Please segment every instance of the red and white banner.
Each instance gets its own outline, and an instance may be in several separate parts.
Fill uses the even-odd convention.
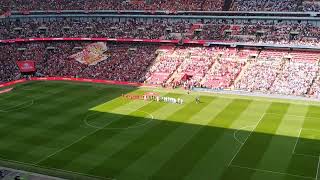
[[[18,61],[16,62],[20,70],[20,72],[26,73],[27,72],[35,72],[36,70],[35,65],[35,61],[27,60],[29,61]]]
[[[90,65],[96,65],[96,64],[109,58],[111,54],[107,53],[108,48],[104,42],[96,42],[98,43],[93,43],[88,45],[80,52],[76,54],[71,55],[70,58],[74,59],[79,62],[83,64]]]

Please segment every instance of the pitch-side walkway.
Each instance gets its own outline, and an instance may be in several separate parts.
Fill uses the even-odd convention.
[[[293,100],[309,101],[320,102],[320,99],[308,97],[296,96],[285,95],[277,94],[270,94],[259,92],[250,92],[238,90],[217,90],[201,88],[194,88],[193,90],[197,92],[206,92],[219,94],[232,95],[238,95],[254,97],[262,97],[278,99]]]
[[[26,180],[65,180],[65,179],[54,177],[49,176],[35,173],[18,170],[4,167],[0,167],[0,171],[2,172],[3,177],[0,177],[0,179],[5,180],[11,180],[15,179],[16,176],[20,176],[22,178]]]

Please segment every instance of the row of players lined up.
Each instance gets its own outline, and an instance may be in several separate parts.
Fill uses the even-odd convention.
[[[184,100],[183,102],[183,99],[177,98],[168,97],[152,96],[143,96],[146,98],[143,100],[148,100],[149,97],[149,100],[157,101],[158,102],[162,102],[176,104],[183,104]]]

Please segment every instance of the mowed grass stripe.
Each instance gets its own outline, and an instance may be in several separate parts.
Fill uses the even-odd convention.
[[[297,174],[302,176],[311,177],[315,178],[317,173],[318,163],[318,157],[307,156],[310,155],[314,155],[312,154],[308,154],[308,152],[299,151],[299,146],[302,145],[298,143],[303,140],[303,133],[300,133],[301,137],[299,137],[298,141],[295,148],[295,152],[293,153],[298,153],[302,155],[300,155],[294,154],[291,159],[287,169],[287,172],[293,174]],[[313,129],[319,127],[320,123],[319,122],[320,112],[319,114],[320,108],[319,106],[309,106],[305,117],[304,120],[301,131],[305,129]]]
[[[188,143],[186,143],[182,149],[178,151],[172,156],[170,160],[165,163],[156,173],[152,175],[152,179],[183,179],[193,168],[197,163],[208,151],[217,141],[223,134],[225,130],[222,128],[215,128],[208,126],[203,126],[200,131],[196,133]],[[230,126],[241,114],[249,105],[252,102],[248,100],[239,100],[235,99],[222,111],[215,117],[212,118],[208,124],[210,124],[216,121],[224,121],[224,126]],[[176,171],[172,171],[173,168]],[[189,153],[192,152],[192,155]],[[179,163],[179,166],[176,164]]]
[[[39,164],[57,168],[62,168],[68,165],[74,159],[79,158],[82,154],[87,153],[95,149],[99,148],[99,145],[102,145],[106,141],[110,139],[121,132],[126,129],[114,130],[108,130],[100,129],[102,130],[97,130],[92,134],[91,134],[80,141],[52,156],[46,159]],[[106,115],[114,119],[108,127],[118,127],[122,125],[122,124],[126,124],[127,126],[131,126],[139,122],[148,120],[148,117],[138,117],[130,116],[130,114],[127,116],[117,114],[107,113]],[[136,101],[131,101],[131,103],[140,103],[140,106],[134,106],[137,110],[141,110],[148,109],[148,106],[152,106],[149,113],[151,113],[159,108],[165,104],[161,104],[154,102],[146,104]],[[137,113],[134,110],[131,114]],[[121,106],[115,109],[121,108]]]
[[[7,117],[6,122],[0,122],[9,125],[13,124],[14,128],[10,129],[14,132],[15,128],[19,129],[23,128],[38,127],[44,129],[42,125],[44,123],[46,123],[46,119],[50,118],[53,122],[64,122],[66,121],[62,118],[67,116],[67,117],[71,114],[72,116],[85,113],[84,112],[78,113],[67,113],[65,109],[65,111],[61,111],[61,107],[68,107],[67,110],[73,111],[76,106],[70,106],[70,103],[74,104],[75,103],[80,107],[99,97],[98,95],[92,94],[86,96],[86,97],[81,99],[76,96],[69,96],[65,97],[63,101],[59,101],[59,103],[49,106],[45,106],[38,102],[41,100],[36,101],[34,105],[23,111],[21,113],[17,112],[13,113],[9,113]],[[44,102],[48,103],[52,98],[54,99],[68,93],[77,95],[81,95],[76,93],[75,94],[74,89],[69,88],[62,91],[54,95],[50,94],[46,96],[41,99]],[[17,124],[16,121],[12,121],[15,117],[19,120]],[[37,116],[37,118],[34,118],[35,113]],[[22,115],[22,118],[19,118],[20,114]],[[11,114],[13,118],[11,120]],[[64,87],[61,88],[64,89]],[[8,128],[10,127],[5,127]]]
[[[118,152],[125,147],[130,143],[136,139],[144,135],[144,133],[153,127],[159,124],[161,120],[175,113],[185,106],[174,104],[169,104],[161,103],[161,107],[152,113],[155,119],[150,123],[147,124],[147,125],[136,128],[125,130],[108,140],[104,142],[98,147],[87,153],[85,153],[73,160],[64,167],[62,168],[74,171],[87,172],[93,167],[98,165],[102,163],[114,154]],[[151,105],[142,110],[149,112],[154,108]],[[188,99],[185,95],[180,97],[184,99]],[[154,106],[159,106],[160,103],[154,103]],[[102,156],[96,156],[100,154]],[[103,156],[103,158],[100,157]],[[129,178],[132,179],[132,177]],[[180,95],[176,96],[177,97]]]
[[[135,120],[130,122],[132,124],[128,124],[128,121],[118,121],[114,123],[110,123],[107,127],[109,130],[116,129],[115,130],[120,128],[121,129],[124,127],[141,126],[139,125],[144,124],[151,118],[152,118],[150,113],[154,112],[158,109],[166,105],[165,103],[159,102],[148,101],[140,100],[131,100],[130,99],[131,103],[125,104],[114,110],[107,113],[108,116],[110,112],[111,113],[118,114],[120,118],[124,118],[128,119],[132,118]],[[178,97],[181,95],[172,94],[170,93],[166,95],[172,97]],[[98,111],[108,111],[107,109],[105,110],[101,109]],[[140,94],[144,94],[146,92],[144,92]],[[125,116],[120,116],[123,115]]]
[[[55,150],[59,149],[62,145],[66,145],[78,138],[79,135],[88,133],[92,130],[83,126],[83,122],[81,121],[84,117],[84,113],[74,113],[78,110],[75,108],[71,108],[67,110],[76,116],[69,117],[67,121],[62,123],[47,127],[47,129],[40,131],[35,135],[24,140],[23,143],[29,145],[31,144],[37,147],[30,152],[26,153],[26,158],[35,159],[31,157],[37,156],[35,157],[41,157],[45,156]],[[80,107],[85,104],[89,103],[97,98],[99,98],[99,94],[93,94],[89,96],[88,95],[80,100],[74,100]],[[116,105],[113,107],[115,108],[118,106]],[[48,151],[44,151],[45,148]]]
[[[24,113],[24,117],[20,117],[18,113],[10,113],[13,117],[15,116],[19,117],[12,119],[10,118],[4,119],[11,122],[5,125],[7,126],[3,126],[4,131],[1,131],[1,142],[7,142],[6,139],[12,140],[12,137],[17,137],[16,141],[12,141],[4,146],[1,147],[2,154],[6,154],[2,151],[8,152],[13,151],[24,151],[24,149],[9,149],[9,148],[11,144],[12,143],[16,143],[20,140],[26,138],[26,135],[31,135],[27,133],[20,133],[24,130],[35,124],[39,124],[44,121],[43,120],[42,118],[33,118],[34,114],[28,113]],[[19,153],[17,152],[12,152],[12,156],[16,158],[17,158]],[[9,132],[5,131],[8,130]],[[14,120],[14,119],[16,119],[18,120]]]
[[[91,108],[91,110],[85,118],[84,120],[87,126],[101,128],[99,127],[104,127],[109,129],[112,128],[120,128],[124,126],[127,126],[127,121],[119,121],[119,119],[125,117],[120,115],[125,115],[130,114],[130,116],[135,116],[136,113],[139,117],[139,114],[141,114],[141,112],[140,108],[148,106],[145,106],[151,103],[151,101],[131,100],[120,97],[118,97],[112,101],[104,103],[93,108]],[[137,117],[136,120],[131,123],[137,124],[140,120]],[[136,91],[135,94],[144,94],[144,92],[142,92]],[[141,121],[144,122],[143,118],[142,117]],[[143,114],[149,116],[149,114]],[[144,117],[147,118],[151,118],[149,117]]]
[[[230,162],[238,150],[241,144],[237,141],[244,141],[245,139],[250,133],[249,131],[252,131],[257,123],[258,123],[263,114],[268,108],[271,103],[267,102],[256,101],[252,101],[248,107],[233,121],[231,125],[226,126],[223,122],[214,121],[212,127],[220,127],[224,129],[223,135],[219,138],[215,144],[209,150],[188,174],[189,175],[184,179],[189,180],[197,179],[199,176],[203,179],[207,179],[220,180],[223,173]],[[236,175],[233,179],[237,179]]]
[[[280,125],[278,129],[272,139],[262,159],[259,164],[258,168],[272,171],[277,172],[283,173],[285,174],[277,174],[279,180],[280,179],[286,176],[296,178],[296,177],[290,175],[286,175],[289,164],[293,154],[293,150],[296,142],[296,136],[298,136],[299,132],[303,125],[304,120],[304,116],[306,115],[308,108],[307,106],[291,104]],[[256,171],[252,177],[252,179],[259,180],[263,180],[270,177],[263,173]],[[277,161],[277,163],[273,162]],[[281,149],[281,151],[278,150]]]
[[[203,125],[207,125],[210,120],[221,112],[228,105],[233,101],[230,99],[226,99],[216,98],[212,101],[204,108],[196,114],[190,119],[184,125],[180,127],[172,133],[158,145],[156,146],[150,151],[144,155],[134,163],[124,170],[120,174],[116,179],[123,179],[140,180],[147,179],[159,169],[167,161],[178,151],[200,130]],[[164,110],[163,113],[167,113]],[[146,168],[140,168],[144,166]]]
[[[32,124],[27,121],[29,123],[28,125],[24,124],[24,128],[20,128],[17,132],[12,133],[21,134],[22,139],[17,140],[14,145],[8,145],[5,149],[1,149],[0,152],[8,152],[5,154],[11,153],[15,154],[15,160],[27,162],[31,162],[49,152],[43,151],[43,146],[49,145],[50,148],[48,148],[49,151],[60,147],[64,144],[68,144],[73,141],[75,137],[67,139],[68,135],[77,132],[77,134],[80,132],[83,133],[88,133],[90,129],[85,129],[83,128],[79,131],[79,125],[74,124],[79,124],[79,120],[83,117],[84,113],[73,112],[68,114],[64,113],[60,114],[60,118],[68,116],[68,121],[55,125],[51,127],[43,128],[31,128],[35,123],[38,127],[46,123],[46,119],[35,119],[39,122],[32,122]],[[65,98],[65,101],[60,102],[54,110],[58,111],[62,107],[69,107],[67,111],[72,111],[73,104],[76,104],[80,106],[87,104],[92,99],[98,98],[98,94],[91,94],[81,99],[77,98],[78,92],[71,92],[77,96],[69,96],[69,98]],[[65,137],[62,142],[58,137]],[[37,151],[37,147],[40,147],[40,152]],[[59,113],[54,117],[59,118]],[[23,151],[23,154],[18,152]],[[51,147],[53,143],[55,146]],[[72,88],[68,90],[73,90]],[[28,136],[24,135],[27,134]],[[29,152],[32,151],[33,153]]]
[[[45,86],[38,87],[35,89],[40,91],[38,91],[32,92],[21,89],[16,90],[16,89],[9,93],[5,94],[4,93],[5,97],[0,99],[0,110],[9,111],[9,113],[13,113],[20,112],[25,110],[24,108],[18,111],[14,109],[20,109],[21,107],[25,107],[32,103],[29,102],[33,101],[32,106],[34,106],[34,102],[37,101],[37,103],[42,102],[40,101],[47,102],[42,100],[46,99],[46,98],[51,96],[51,94],[44,93],[48,90]],[[66,85],[64,86],[55,87],[56,89],[60,89],[63,90]],[[8,114],[5,112],[0,112],[0,114]],[[34,97],[39,96],[38,99]],[[61,92],[60,90],[58,93]],[[63,94],[60,95],[63,96]],[[28,109],[30,108],[29,106]]]
[[[233,160],[231,165],[235,165],[243,167],[258,168],[258,165],[270,143],[281,122],[283,117],[287,111],[289,104],[281,103],[272,103],[269,107],[265,114],[256,127],[254,131],[248,138],[245,143],[240,150]],[[235,176],[234,172],[238,172],[238,170],[233,170],[237,167],[230,167],[224,174],[223,179],[230,179],[230,176],[234,177]],[[241,173],[241,179],[250,179],[254,172],[255,171],[248,171],[245,173]],[[278,113],[276,115],[270,113]]]
[[[144,101],[133,101],[128,99],[121,96],[119,96],[111,101],[105,102],[101,104],[90,109],[91,111],[100,112],[109,112],[115,109],[114,107],[116,106],[117,107],[124,106],[127,104],[124,102],[136,103],[140,103]],[[135,90],[134,92],[126,93],[127,94],[143,95],[146,92],[141,90],[137,89],[139,90]]]
[[[86,114],[86,110],[104,102],[107,98],[115,95],[114,91],[131,92],[134,88],[127,89],[122,87],[106,86],[108,88],[91,88],[92,84],[78,84],[68,83],[65,88],[70,90],[59,89],[60,85],[66,83],[42,82],[38,85],[33,85],[20,90],[26,95],[36,99],[36,104],[26,109],[19,110],[9,114],[0,113],[0,129],[9,124],[18,131],[0,139],[0,147],[6,148],[17,145],[22,148],[27,147],[26,155],[31,159],[45,159],[49,156],[60,154],[55,160],[60,161],[62,165],[57,168],[84,173],[88,173],[93,168],[105,163],[105,168],[109,169],[113,164],[106,164],[107,160],[122,151],[136,140],[141,138],[153,128],[162,123],[169,125],[172,113],[178,113],[177,108],[183,108],[195,97],[186,99],[186,104],[181,106],[165,105],[151,114],[158,120],[152,122],[148,125],[138,129],[121,131],[110,138],[103,139],[105,134],[100,132],[100,136],[95,136],[84,141],[80,138],[94,132],[94,128],[84,126],[77,115]],[[224,172],[223,170],[235,153],[240,144],[234,138],[234,132],[248,123],[249,127],[241,129],[236,136],[239,142],[244,141],[254,127],[257,118],[266,107],[252,102],[228,128],[228,122],[220,121],[215,121],[207,126],[213,128],[224,129],[222,135],[208,149],[202,156],[196,153],[200,160],[194,160],[193,167],[187,166],[191,170],[180,178],[185,180],[202,179],[233,179],[241,179],[262,180],[266,179],[283,180],[303,179],[310,174],[316,175],[318,159],[308,155],[293,155],[288,165],[288,158],[285,153],[289,148],[289,143],[280,143],[285,139],[276,137],[281,134],[292,138],[299,132],[294,130],[301,121],[300,115],[305,113],[306,106],[293,108],[292,104],[287,111],[277,108],[271,111],[270,115],[285,114],[264,152],[256,167],[249,169],[231,167]],[[141,157],[127,156],[123,158],[128,166],[121,170],[115,178],[120,179],[151,179],[152,175],[163,169],[163,165],[171,161],[172,156],[181,151],[202,131],[202,125],[207,125],[207,119],[200,119],[211,115],[210,111],[204,111],[209,107],[207,106],[196,113],[190,114],[191,118],[186,121],[182,121],[182,125],[171,132],[157,144],[149,148],[140,143],[141,148],[148,148]],[[114,116],[107,116],[117,121],[119,117],[130,118],[138,124],[147,121],[151,116],[138,111],[130,110],[131,106],[145,106],[145,104],[135,103],[123,105],[119,103],[117,110],[107,110],[106,114],[112,112]],[[317,106],[310,106],[306,118],[304,126],[313,129],[319,127],[319,110]],[[309,138],[301,141],[297,146],[297,152],[304,153],[311,153],[318,148],[308,148],[314,135],[306,130],[302,132],[302,137]],[[72,148],[76,151],[59,152],[79,142],[90,150],[69,161],[64,161],[65,157],[78,153],[76,148]],[[93,98],[77,106],[77,102],[70,103],[63,98],[88,96]],[[286,173],[301,175],[299,176],[281,175],[266,171],[259,171],[254,168],[270,168],[274,170],[280,169]],[[68,122],[73,117],[74,124],[77,128],[66,134],[63,124],[72,126]],[[73,107],[59,107],[61,111],[55,111],[59,102]],[[21,96],[16,96],[9,102],[22,101]],[[128,125],[127,123],[117,123],[112,127],[122,127]],[[47,118],[39,123],[35,120],[38,116]],[[261,128],[260,132],[269,132],[270,128]],[[187,160],[175,163],[179,166],[189,161]],[[55,136],[56,139],[47,143],[42,143]],[[197,147],[192,147],[190,155],[194,149],[198,153]],[[53,96],[57,92],[63,96]],[[252,152],[261,150],[255,147]],[[25,161],[24,157],[20,157],[20,161]],[[56,129],[52,128],[59,125],[63,125]],[[39,137],[33,141],[32,136]],[[285,162],[281,160],[280,156],[285,158]],[[257,104],[256,109],[250,108]],[[290,115],[295,115],[295,118],[290,118]],[[131,148],[139,153],[137,148]],[[272,129],[275,124],[270,124]],[[143,174],[143,170],[149,171]],[[100,117],[104,118],[103,112]],[[1,121],[2,117],[7,119]],[[272,157],[273,153],[278,155]],[[58,87],[58,90],[51,89]],[[0,106],[5,102],[1,101]],[[14,93],[18,92],[18,87]],[[51,95],[46,96],[46,92]],[[228,100],[233,99],[228,96]],[[272,161],[277,164],[272,165]]]
[[[97,166],[92,168],[90,174],[101,176],[110,176],[114,177],[118,175],[122,171],[141,157],[155,146],[157,145],[171,133],[175,130],[185,122],[191,118],[191,114],[195,114],[205,107],[207,103],[203,103],[197,104],[193,101],[188,104],[185,104],[183,109],[181,109],[176,113],[167,118],[169,121],[165,122],[161,121],[158,125],[153,127],[146,132],[143,136],[137,139],[125,147],[120,151],[104,161],[104,162]],[[213,100],[212,96],[207,98],[203,97],[201,99],[206,99],[206,102],[209,102]]]
[[[22,129],[39,123],[46,117],[42,117],[39,113],[38,118],[34,118],[35,115],[33,110],[37,110],[45,108],[37,105],[38,104],[34,104],[33,106],[29,108],[19,112],[7,113],[0,113],[1,119],[1,124],[5,125],[1,127],[0,132],[0,139],[2,139],[9,136],[11,134],[9,133],[14,133],[18,132]],[[44,97],[47,102],[49,98],[55,98],[55,96],[46,96],[48,97]],[[57,94],[57,96],[62,96],[63,94],[62,92],[61,94]]]

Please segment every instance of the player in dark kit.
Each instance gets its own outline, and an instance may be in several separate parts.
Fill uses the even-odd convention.
[[[196,98],[196,102],[197,104],[200,103],[200,97],[198,95]]]

